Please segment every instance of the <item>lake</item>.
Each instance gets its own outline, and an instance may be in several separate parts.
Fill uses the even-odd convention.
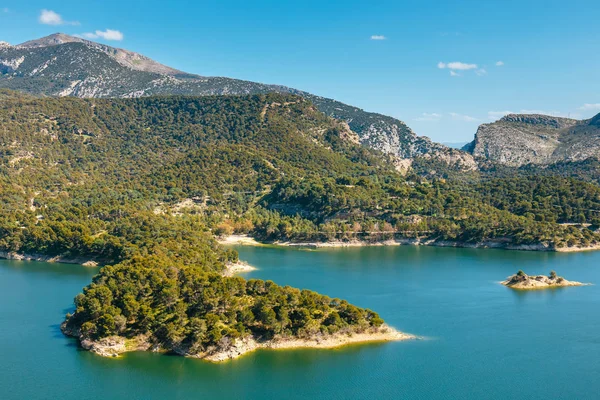
[[[278,284],[307,288],[377,311],[388,324],[400,330],[422,336],[423,340],[351,346],[333,350],[262,350],[222,364],[149,353],[130,353],[119,359],[105,359],[79,349],[75,341],[64,337],[58,327],[66,312],[71,311],[73,297],[90,281],[96,270],[81,266],[0,260],[0,399],[5,399],[245,399],[371,399],[392,398],[415,399],[599,399],[600,382],[600,252],[569,254],[406,246],[339,249],[308,251],[282,248],[238,247],[240,258],[259,268],[244,277],[274,280]],[[520,268],[529,274],[547,274],[551,269],[570,280],[594,283],[598,285],[531,292],[516,292],[497,283]]]

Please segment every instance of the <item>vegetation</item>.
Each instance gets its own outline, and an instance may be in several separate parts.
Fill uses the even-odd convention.
[[[75,299],[76,309],[74,316],[68,317],[66,330],[79,329],[82,339],[95,339],[115,335],[130,337],[141,335],[150,336],[150,341],[164,348],[176,351],[181,354],[202,354],[212,348],[227,348],[234,339],[250,334],[266,339],[278,336],[310,337],[345,332],[357,332],[382,325],[383,321],[375,312],[358,308],[348,303],[309,291],[279,286],[270,281],[252,280],[246,281],[241,278],[224,278],[195,267],[188,267],[165,258],[153,256],[140,258],[136,257],[121,264],[104,267],[100,275]]]
[[[596,185],[570,177],[534,179],[525,174],[513,179],[447,179],[410,173],[404,177],[394,170],[388,157],[359,145],[355,134],[342,124],[322,114],[308,101],[297,96],[274,94],[239,97],[151,97],[139,99],[112,99],[36,98],[0,90],[0,251],[96,260],[106,266],[76,300],[76,312],[66,320],[68,329],[92,340],[115,334],[127,336],[146,335],[154,342],[171,350],[201,352],[212,346],[226,346],[238,336],[309,335],[360,331],[383,323],[375,313],[312,292],[280,287],[272,283],[219,276],[227,264],[238,260],[236,252],[219,247],[212,234],[248,233],[267,241],[383,240],[394,238],[471,243],[494,241],[508,246],[542,243],[550,247],[585,246],[600,242],[594,230],[599,193]]]

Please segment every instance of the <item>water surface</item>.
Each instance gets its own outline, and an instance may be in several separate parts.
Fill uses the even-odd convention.
[[[296,350],[260,351],[224,364],[146,353],[130,353],[119,359],[105,359],[78,349],[75,342],[61,335],[58,324],[71,308],[73,298],[97,271],[81,266],[0,260],[0,399],[187,399],[191,398],[222,399],[368,399],[391,398],[420,399],[597,399],[600,387],[600,285],[518,293],[497,283],[520,268],[530,274],[547,273],[553,269],[570,280],[600,283],[600,253],[559,254],[490,250],[411,247],[336,249],[304,251],[290,249],[239,247],[240,257],[260,269],[244,276],[272,280],[280,284],[308,288],[375,310],[393,327],[422,336],[426,340],[353,346],[332,350]]]

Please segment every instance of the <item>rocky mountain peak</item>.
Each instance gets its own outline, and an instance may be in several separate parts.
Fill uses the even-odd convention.
[[[50,46],[57,45],[74,42],[89,42],[84,39],[62,33],[57,33],[41,38],[22,43],[17,47],[28,48],[33,48]]]
[[[308,99],[324,114],[347,123],[363,145],[403,158],[409,158],[446,149],[443,145],[431,142],[428,138],[418,136],[403,122],[395,118],[368,112],[353,106],[285,86],[265,84],[223,77],[208,77],[185,73],[158,63],[147,57],[137,53],[61,33],[57,33],[46,37],[26,42],[18,46],[0,49],[0,88],[19,90],[38,95],[55,96],[70,96],[86,98],[132,98],[156,95],[189,95],[194,96],[217,95],[239,95],[262,94],[274,92],[295,94]]]
[[[40,48],[71,43],[81,43],[91,48],[99,50],[103,52],[122,65],[131,69],[144,72],[150,72],[165,75],[177,75],[184,74],[180,71],[166,66],[138,53],[123,49],[113,47],[74,36],[61,33],[57,33],[38,39],[27,41],[17,46],[20,48]]]
[[[0,48],[7,48],[12,47],[9,42],[4,41],[0,41]]]

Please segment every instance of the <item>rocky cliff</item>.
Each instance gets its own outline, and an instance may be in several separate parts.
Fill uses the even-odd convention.
[[[600,114],[589,120],[579,120],[534,114],[512,114],[504,117],[497,122],[481,125],[476,133],[474,141],[462,148],[477,157],[516,167],[529,164],[545,165],[565,161],[580,161],[600,156]]]

